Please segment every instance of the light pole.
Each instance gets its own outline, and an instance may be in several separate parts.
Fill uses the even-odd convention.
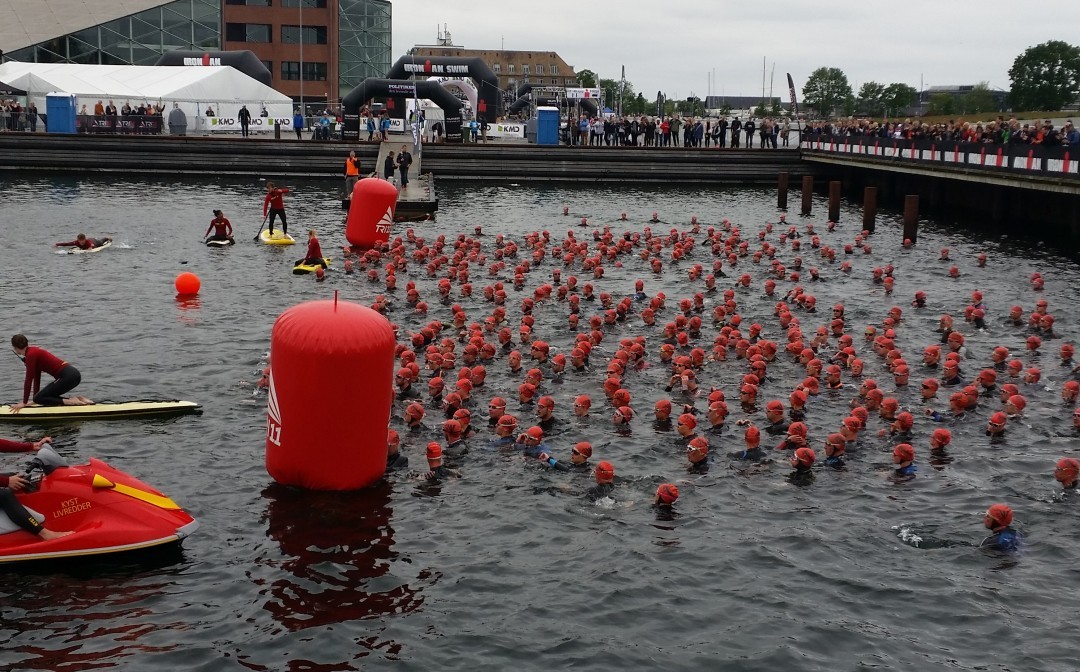
[[[302,116],[306,116],[306,110],[304,106],[304,85],[303,62],[303,28],[302,11],[305,0],[299,0],[299,28],[300,32],[299,37],[299,70],[300,92],[300,107]]]

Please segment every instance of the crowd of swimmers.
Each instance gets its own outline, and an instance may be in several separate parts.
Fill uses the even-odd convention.
[[[965,347],[965,336],[949,314],[939,317],[937,333],[917,333],[892,295],[897,271],[891,264],[872,269],[866,281],[888,301],[871,325],[854,326],[842,302],[823,315],[808,287],[830,275],[853,275],[853,259],[874,254],[867,231],[834,248],[822,240],[840,235],[830,221],[825,232],[791,226],[782,218],[748,233],[727,220],[707,228],[694,220],[687,230],[614,232],[608,225],[581,237],[571,230],[559,241],[547,231],[530,232],[518,242],[499,233],[490,248],[480,227],[470,236],[421,238],[414,231],[358,256],[346,249],[348,272],[366,273],[369,282],[386,286],[371,307],[409,324],[408,333],[399,328],[394,413],[388,439],[387,472],[403,470],[409,463],[400,443],[422,444],[428,469],[412,472],[413,478],[437,481],[461,474],[469,452],[480,449],[519,454],[552,470],[592,474],[591,498],[611,497],[618,491],[614,454],[596,455],[590,441],[567,441],[573,428],[596,435],[596,413],[610,414],[610,436],[628,436],[639,411],[628,388],[643,384],[642,370],[662,366],[664,397],[652,402],[653,430],[675,433],[689,476],[707,473],[723,440],[741,443],[723,452],[732,467],[748,474],[767,472],[786,462],[792,484],[809,486],[821,469],[846,469],[848,459],[865,460],[880,441],[888,442],[892,466],[888,477],[900,485],[917,477],[920,458],[939,469],[950,463],[954,430],[981,422],[975,410],[986,415],[987,443],[1002,441],[1008,426],[1020,423],[1031,402],[1049,406],[1039,369],[1002,345],[980,363]],[[1056,334],[1047,300],[1039,298],[1027,315],[1020,305],[1000,312],[1001,322],[1022,341],[1030,362]],[[607,265],[620,268],[638,263],[659,278],[666,271],[686,275],[685,296],[668,298],[663,292],[646,293],[643,279],[617,293],[599,290]],[[1008,505],[999,503],[987,508],[985,546],[1012,551],[1020,542]],[[854,390],[849,413],[836,427],[822,426],[814,410],[814,397]],[[976,290],[966,305],[955,304],[970,335],[985,326],[993,313]],[[1066,493],[1077,487],[1080,461],[1063,456],[1052,473]],[[772,318],[752,322],[742,312],[753,293],[772,303]],[[674,506],[685,480],[661,484],[653,498],[658,507]],[[436,284],[432,296],[422,296],[416,279],[406,280],[403,306],[398,303],[398,273],[410,279],[424,274]],[[491,391],[486,372],[492,365],[506,370],[514,383]],[[899,350],[899,333],[931,342],[916,355]],[[604,399],[561,391],[589,382],[602,384]],[[1080,384],[1071,379],[1061,387],[1062,403],[1075,408]],[[913,293],[912,311],[926,319],[928,287]],[[1060,345],[1060,363],[1069,376],[1075,372],[1072,344]],[[772,369],[799,369],[799,380],[787,389]],[[719,381],[720,368],[738,377],[725,385],[736,398],[703,380]],[[449,308],[450,320],[428,320],[429,302]],[[938,257],[953,278],[961,276],[948,249]],[[879,384],[863,370],[871,362],[891,384]],[[557,410],[556,396],[573,398],[573,409]],[[1033,297],[1044,288],[1041,274],[1030,278]],[[474,294],[473,277],[484,274],[491,279]],[[487,400],[487,416],[476,419],[473,408]],[[546,340],[570,339],[561,353]],[[1080,409],[1075,410],[1069,431],[1080,429]],[[822,269],[812,266],[802,255],[819,258]],[[985,268],[988,255],[979,254],[974,265]],[[742,417],[729,423],[732,405]]]

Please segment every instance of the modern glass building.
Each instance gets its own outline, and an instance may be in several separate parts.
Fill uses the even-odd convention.
[[[391,3],[387,0],[145,0],[93,0],[94,14],[83,17],[64,16],[59,3],[53,12],[49,0],[0,0],[0,15],[13,17],[6,27],[0,27],[0,48],[4,61],[153,65],[163,53],[174,50],[249,50],[255,52],[273,74],[272,87],[297,99],[336,106],[338,100],[366,77],[383,77],[390,68],[391,32]],[[35,26],[34,32],[15,30],[16,25]],[[132,6],[145,8],[130,14]]]

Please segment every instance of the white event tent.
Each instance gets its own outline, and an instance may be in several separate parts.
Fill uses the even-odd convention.
[[[30,63],[10,61],[0,64],[0,81],[27,91],[28,101],[33,101],[43,113],[46,108],[46,95],[55,91],[77,96],[77,111],[84,105],[92,112],[98,100],[106,104],[111,100],[119,110],[126,102],[135,108],[141,103],[164,104],[166,118],[176,102],[187,116],[189,132],[195,128],[214,130],[219,123],[222,130],[239,129],[235,116],[242,105],[246,105],[253,118],[253,130],[272,130],[272,120],[279,119],[286,127],[291,124],[293,105],[291,98],[229,66],[162,66],[94,65],[54,63]],[[212,106],[216,116],[208,120],[204,114],[207,106]],[[260,115],[264,106],[269,114],[269,120],[261,120]]]

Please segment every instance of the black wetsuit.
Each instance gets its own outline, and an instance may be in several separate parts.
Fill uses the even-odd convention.
[[[36,535],[40,533],[43,527],[16,498],[12,490],[7,487],[0,487],[0,510],[3,510],[11,520],[22,529]]]
[[[408,458],[401,451],[387,456],[387,459],[385,473],[402,470],[408,468]]]
[[[614,483],[602,483],[594,486],[587,491],[586,495],[590,500],[594,502],[606,497],[609,497],[613,491],[614,487]]]
[[[767,453],[762,448],[758,447],[756,448],[729,453],[729,457],[736,460],[753,461],[759,462],[765,460],[767,457]]]

